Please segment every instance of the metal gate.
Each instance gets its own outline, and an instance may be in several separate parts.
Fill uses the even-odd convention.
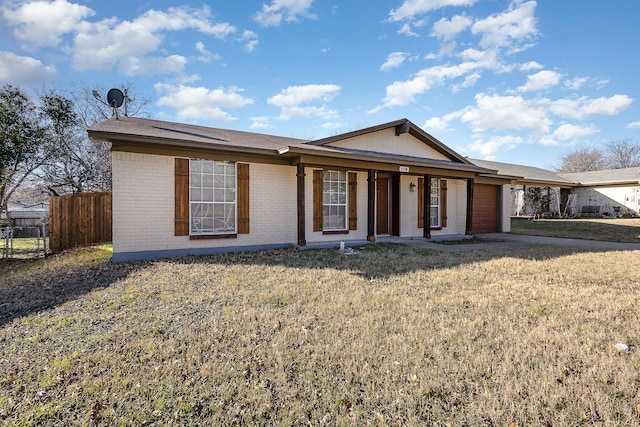
[[[47,225],[45,222],[38,226],[21,226],[13,227],[9,226],[0,228],[0,258],[6,259],[21,258],[34,258],[43,257],[47,254],[48,248]]]

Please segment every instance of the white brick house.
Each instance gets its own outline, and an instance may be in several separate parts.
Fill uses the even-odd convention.
[[[496,171],[475,165],[405,119],[319,140],[311,141],[130,117],[113,118],[87,129],[91,139],[112,142],[113,180],[113,262],[238,250],[293,246],[328,245],[374,241],[380,236],[429,237],[509,230],[509,179],[497,175]]]

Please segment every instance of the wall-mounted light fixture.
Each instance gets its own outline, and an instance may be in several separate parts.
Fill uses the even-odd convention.
[[[410,182],[409,186],[410,190],[410,192],[414,192],[416,187],[416,184],[414,182]]]

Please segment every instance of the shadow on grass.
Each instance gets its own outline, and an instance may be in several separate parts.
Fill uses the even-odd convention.
[[[76,265],[71,265],[57,261],[73,255],[62,254],[43,259],[35,260],[6,259],[0,260],[0,326],[10,322],[17,318],[42,311],[54,308],[68,301],[75,299],[96,289],[106,288],[117,281],[127,277],[130,273],[140,268],[140,264],[124,264],[114,265],[110,263],[110,258],[100,254],[102,259],[86,260]]]
[[[348,272],[369,280],[387,279],[416,271],[431,271],[439,269],[454,268],[465,264],[478,263],[506,257],[528,260],[542,260],[588,252],[605,254],[609,251],[588,250],[568,247],[556,247],[536,245],[512,246],[500,246],[490,249],[486,248],[455,253],[411,246],[398,243],[378,243],[356,248],[350,255],[341,254],[337,249],[322,249],[300,250],[294,248],[185,257],[173,259],[112,264],[109,259],[90,260],[74,265],[47,263],[49,259],[37,261],[25,272],[18,274],[0,272],[0,326],[10,322],[17,318],[53,308],[98,289],[109,287],[116,282],[125,279],[132,273],[160,264],[193,265],[204,269],[207,265],[242,266],[273,266],[287,269],[283,273],[283,281],[291,278],[305,269],[332,269]],[[3,270],[8,266],[0,263]]]

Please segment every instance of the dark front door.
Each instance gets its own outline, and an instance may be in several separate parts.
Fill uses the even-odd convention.
[[[385,234],[389,234],[389,182],[388,178],[376,178],[376,201],[377,205],[376,212],[376,234],[380,235]]]

